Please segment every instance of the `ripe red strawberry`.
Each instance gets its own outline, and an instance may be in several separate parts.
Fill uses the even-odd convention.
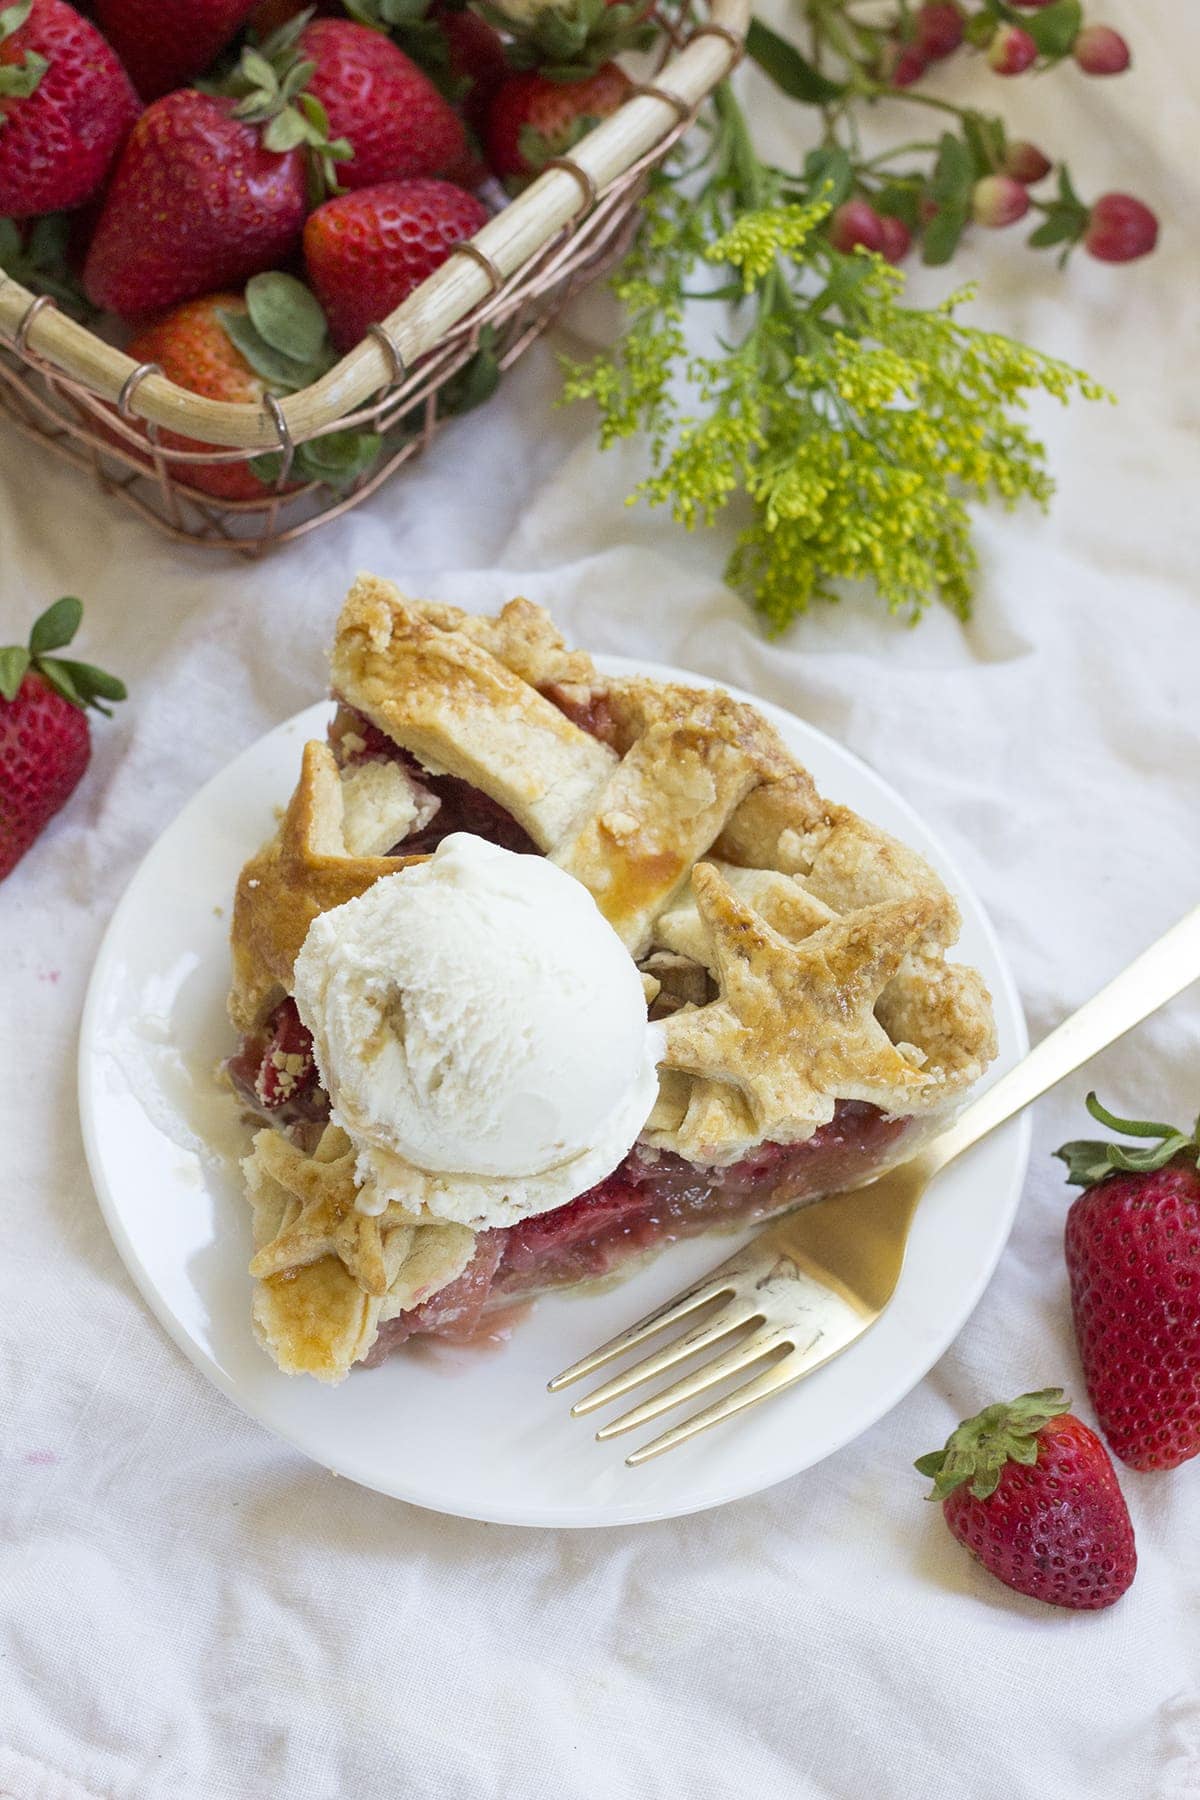
[[[449,75],[465,89],[457,102],[468,122],[477,134],[482,135],[492,97],[509,72],[504,43],[498,32],[470,9],[456,10],[437,7],[432,14],[447,44]]]
[[[593,124],[613,113],[628,96],[632,83],[616,64],[606,63],[584,81],[556,82],[533,70],[508,77],[495,93],[489,111],[485,143],[489,163],[501,179],[528,179],[536,175],[548,157],[565,154]]]
[[[305,161],[299,147],[278,154],[267,148],[257,127],[234,117],[234,100],[182,89],[151,104],[138,120],[113,175],[85,262],[83,287],[94,304],[132,317],[232,284],[285,261],[297,245],[307,209]]]
[[[330,137],[347,140],[353,155],[337,165],[338,186],[357,189],[418,176],[439,174],[462,158],[467,146],[462,121],[426,74],[396,45],[377,31],[345,19],[316,19],[305,27],[296,46],[299,59],[317,64],[305,88],[325,109]]]
[[[260,403],[270,389],[232,342],[220,315],[246,315],[246,302],[239,293],[220,293],[186,301],[141,331],[128,346],[128,354],[138,362],[156,362],[168,378],[195,394],[219,401]],[[181,464],[172,466],[176,479],[214,497],[232,501],[262,499],[265,485],[246,462]],[[212,446],[165,430],[159,436],[164,447],[202,452]]]
[[[1065,1251],[1076,1334],[1088,1390],[1100,1423],[1115,1453],[1139,1471],[1172,1468],[1200,1453],[1200,1119],[1190,1136],[1165,1125],[1124,1120],[1109,1114],[1090,1093],[1087,1110],[1109,1130],[1156,1141],[1144,1147],[1084,1140],[1067,1143],[1057,1153],[1068,1166],[1068,1181],[1087,1190],[1071,1205],[1066,1225]]]
[[[1030,1597],[1071,1609],[1092,1610],[1111,1606],[1133,1582],[1137,1564],[1132,1523],[1110,1459],[1097,1434],[1071,1413],[1061,1388],[1024,1394],[1009,1404],[992,1405],[955,1429],[943,1449],[917,1459],[917,1471],[935,1478],[930,1498],[941,1501],[948,1528],[1001,1582]]]
[[[75,598],[63,597],[35,622],[28,645],[0,649],[0,879],[5,878],[75,789],[89,762],[91,745],[87,706],[108,714],[107,702],[125,698],[123,683],[93,667],[50,654],[70,644],[82,616],[82,604]]]
[[[455,244],[473,235],[487,221],[487,211],[475,197],[445,181],[425,178],[379,186],[336,197],[323,204],[310,217],[304,229],[304,257],[310,281],[325,310],[334,344],[345,351],[359,342],[369,324],[382,320],[447,258]]]
[[[143,100],[150,101],[188,82],[205,71],[254,11],[254,0],[122,0],[95,0],[95,14],[98,24],[122,60]]]
[[[94,26],[63,0],[22,0],[0,11],[0,215],[21,218],[81,206],[99,188],[140,109],[136,94],[115,53]]]

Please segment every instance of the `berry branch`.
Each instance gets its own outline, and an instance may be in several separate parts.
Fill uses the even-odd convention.
[[[641,239],[613,285],[629,314],[626,336],[611,352],[567,368],[566,399],[591,399],[600,411],[602,445],[645,433],[653,469],[633,497],[668,506],[685,527],[711,523],[738,497],[750,507],[725,575],[779,629],[817,600],[834,601],[847,581],[872,584],[889,609],[917,618],[934,598],[967,617],[976,565],[971,539],[970,500],[1047,503],[1053,491],[1043,448],[1018,416],[1029,392],[1107,398],[1085,375],[998,334],[972,330],[957,318],[969,289],[928,310],[905,306],[899,263],[917,247],[926,265],[949,263],[970,227],[1001,228],[1036,213],[1029,246],[1068,255],[1077,243],[1100,260],[1128,261],[1152,248],[1158,224],[1139,200],[1116,194],[1085,204],[1066,169],[1030,142],[1009,137],[1002,118],[914,88],[930,62],[955,54],[984,54],[1000,75],[1074,60],[1087,72],[1116,72],[1115,32],[1083,25],[1079,0],[1054,0],[1023,17],[999,0],[969,12],[951,0],[928,0],[867,23],[850,0],[804,0],[804,39],[793,43],[756,19],[746,50],[784,94],[809,110],[811,148],[791,168],[761,159],[746,116],[727,83],[717,90],[700,123],[707,140],[698,161],[691,146],[652,182]],[[939,135],[864,154],[856,125],[864,107],[916,105],[949,121]],[[731,309],[716,355],[690,353],[683,324],[687,304],[714,301]],[[1045,199],[1029,191],[1055,171],[1057,189]]]

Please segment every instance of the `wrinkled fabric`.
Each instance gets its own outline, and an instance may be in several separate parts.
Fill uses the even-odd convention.
[[[744,685],[808,718],[884,772],[942,836],[992,911],[1038,1037],[1199,898],[1197,672],[1200,643],[1196,259],[1197,21],[1175,6],[1124,3],[1108,14],[1135,37],[1137,68],[1121,82],[1004,83],[1016,127],[1071,155],[1080,189],[1128,188],[1151,199],[1165,220],[1159,256],[1122,271],[1076,258],[1066,274],[981,233],[961,262],[986,285],[974,316],[1081,363],[1119,395],[1120,407],[1034,408],[1061,483],[1054,514],[982,518],[980,602],[969,625],[938,613],[913,632],[858,595],[770,642],[719,579],[729,532],[682,533],[663,516],[619,504],[644,467],[637,447],[600,457],[586,410],[555,412],[554,349],[600,339],[615,326],[607,300],[593,295],[516,370],[495,403],[445,432],[423,462],[340,522],[255,565],[161,541],[39,450],[0,433],[0,642],[62,591],[89,602],[81,653],[126,676],[132,699],[98,730],[87,781],[0,892],[5,1247],[0,1263],[0,1793],[21,1800],[218,1800],[401,1795],[407,1800],[920,1799],[949,1787],[976,1800],[1195,1800],[1200,1794],[1200,1462],[1163,1477],[1120,1471],[1138,1534],[1140,1574],[1113,1611],[1077,1616],[1043,1609],[995,1584],[949,1537],[910,1462],[986,1401],[1061,1380],[1090,1418],[1070,1328],[1060,1237],[1069,1194],[1050,1149],[1080,1130],[1089,1085],[1119,1110],[1190,1121],[1200,1104],[1200,1004],[1193,990],[1037,1107],[1028,1186],[1009,1248],[973,1319],[930,1375],[891,1415],[826,1463],[759,1496],[675,1523],[572,1533],[483,1526],[425,1513],[340,1481],[272,1438],[208,1385],[160,1330],[126,1276],[93,1200],[76,1121],[74,1060],[81,1001],[106,921],[137,863],[189,796],[236,752],[321,693],[330,627],[351,574],[365,566],[420,592],[488,609],[519,591],[550,607],[568,637],[594,649],[669,661]],[[765,131],[783,145],[797,115],[753,89]],[[943,293],[945,274],[917,276],[919,293]],[[971,80],[982,103],[998,91],[982,69]]]

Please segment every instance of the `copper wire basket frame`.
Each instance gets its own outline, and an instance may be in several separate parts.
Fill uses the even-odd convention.
[[[269,397],[263,407],[206,400],[174,385],[151,365],[139,365],[12,279],[0,273],[0,408],[15,428],[96,477],[104,489],[175,538],[250,555],[301,535],[363,500],[427,443],[439,424],[438,395],[477,351],[484,327],[492,327],[499,367],[508,368],[550,324],[572,294],[617,262],[634,236],[645,179],[693,121],[698,106],[739,59],[751,0],[712,0],[708,21],[689,30],[686,18],[669,25],[665,59],[654,76],[499,213],[320,381],[279,401]],[[353,428],[371,428],[382,434],[415,417],[420,423],[345,494],[319,480],[287,488],[296,445]],[[283,453],[276,482],[250,501],[215,500],[187,483],[187,466],[244,461],[268,452]],[[159,430],[180,434],[211,448],[188,450],[160,444]]]

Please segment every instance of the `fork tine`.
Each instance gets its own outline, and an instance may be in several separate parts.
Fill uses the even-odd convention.
[[[718,1272],[705,1277],[691,1289],[667,1302],[563,1371],[548,1383],[548,1391],[554,1392],[595,1371],[626,1351],[636,1347],[650,1337],[678,1322],[706,1303],[735,1292],[733,1279]]]
[[[661,1374],[694,1353],[708,1348],[741,1327],[762,1321],[762,1312],[751,1304],[738,1308],[722,1307],[717,1313],[603,1384],[577,1402],[571,1409],[572,1416],[581,1416],[619,1398],[634,1387]]]
[[[600,1428],[596,1434],[597,1439],[603,1441],[649,1422],[666,1411],[733,1375],[790,1341],[773,1327],[768,1326],[754,1332],[727,1352],[665,1388],[649,1399]]]
[[[701,1432],[785,1389],[819,1366],[803,1353],[794,1351],[770,1368],[753,1377],[719,1400],[705,1407],[631,1453],[625,1460],[628,1467],[636,1467],[684,1442]]]

